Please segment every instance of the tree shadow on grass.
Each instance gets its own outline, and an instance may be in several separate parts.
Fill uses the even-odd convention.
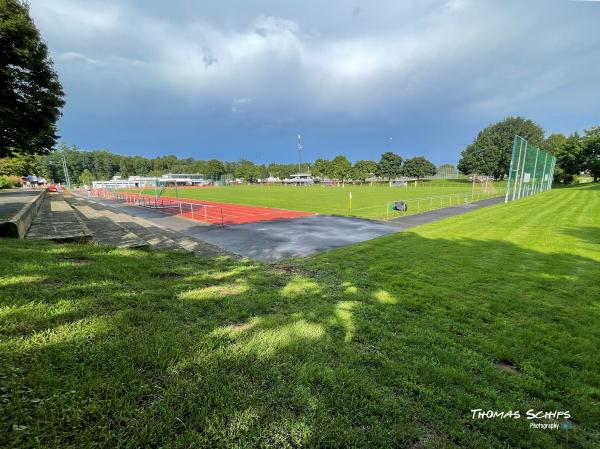
[[[0,378],[5,396],[0,432],[7,447],[25,447],[37,440],[45,447],[123,446],[220,447],[224,446],[445,447],[563,446],[566,442],[564,433],[532,432],[523,421],[471,421],[469,409],[569,409],[586,431],[598,414],[590,407],[595,394],[592,382],[599,363],[592,357],[598,344],[597,261],[569,254],[545,254],[498,241],[427,239],[413,233],[405,233],[273,267],[241,260],[195,258],[185,254],[120,250],[92,247],[14,243],[2,247],[1,322]],[[569,436],[571,447],[585,447],[590,437],[583,431]],[[95,263],[82,265],[63,263],[64,257],[92,259]],[[516,365],[518,373],[496,368],[500,359]],[[14,276],[22,276],[18,282],[7,283]]]
[[[579,239],[588,243],[596,244],[600,244],[600,224],[598,227],[586,226],[563,229],[563,233],[567,235],[573,236]]]

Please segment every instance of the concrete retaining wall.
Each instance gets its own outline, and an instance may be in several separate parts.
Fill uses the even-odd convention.
[[[40,208],[47,196],[47,191],[46,188],[23,206],[20,211],[8,220],[4,222],[0,223],[0,236],[23,238],[27,232],[33,220],[37,214]]]

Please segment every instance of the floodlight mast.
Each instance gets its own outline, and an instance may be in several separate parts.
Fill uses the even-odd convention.
[[[300,134],[298,134],[297,137],[297,141],[298,161],[298,173],[302,172],[301,171],[301,162],[302,142],[302,138]]]
[[[65,156],[63,154],[62,156],[62,160],[61,160],[66,184],[69,189],[71,188],[69,175],[68,168]]]

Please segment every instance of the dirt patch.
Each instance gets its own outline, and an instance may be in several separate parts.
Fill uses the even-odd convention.
[[[274,264],[272,268],[278,271],[283,272],[291,274],[297,274],[311,277],[315,277],[317,275],[316,271],[297,266],[284,264]]]
[[[237,333],[238,332],[242,332],[250,329],[254,327],[254,323],[250,322],[245,322],[247,323],[237,323],[229,325],[228,328],[232,331]]]
[[[503,359],[496,362],[495,366],[499,369],[517,374],[521,371],[519,369],[512,361],[505,359]]]

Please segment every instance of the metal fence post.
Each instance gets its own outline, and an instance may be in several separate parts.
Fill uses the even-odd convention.
[[[520,173],[519,173],[521,162],[521,156],[524,139],[523,139],[519,136],[520,141],[518,157],[517,164],[516,172],[514,178],[512,197],[512,201],[513,199],[514,201],[517,194],[517,190],[520,183]]]

